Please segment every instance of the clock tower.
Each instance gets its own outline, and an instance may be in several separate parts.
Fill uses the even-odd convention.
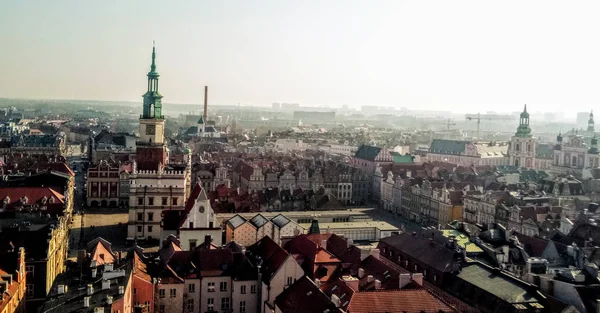
[[[146,170],[160,170],[159,167],[164,167],[167,153],[165,145],[164,130],[165,120],[162,114],[162,96],[158,90],[158,80],[160,75],[156,70],[156,58],[155,47],[153,47],[151,68],[147,75],[148,79],[147,86],[147,91],[143,96],[143,108],[139,126],[139,139],[137,143],[136,160],[139,169]]]

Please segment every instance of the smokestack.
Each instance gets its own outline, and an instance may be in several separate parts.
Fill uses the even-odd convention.
[[[203,117],[205,124],[207,121],[207,111],[208,107],[207,98],[208,90],[208,86],[205,86],[204,99],[204,108]]]

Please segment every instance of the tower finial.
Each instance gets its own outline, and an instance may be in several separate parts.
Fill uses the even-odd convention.
[[[154,72],[155,72],[156,68],[155,59],[155,42],[153,39],[153,43],[152,58],[151,71]]]
[[[527,112],[527,106],[525,103],[524,108],[524,112]]]

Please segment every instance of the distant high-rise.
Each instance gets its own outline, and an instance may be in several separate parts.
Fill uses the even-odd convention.
[[[587,124],[589,116],[589,112],[578,112],[576,116],[576,122],[577,128],[582,128],[583,126]]]

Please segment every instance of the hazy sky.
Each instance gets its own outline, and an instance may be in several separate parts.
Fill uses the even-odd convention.
[[[149,70],[152,40],[157,40],[157,68],[161,75],[160,88],[166,103],[201,103],[204,85],[209,85],[209,103],[267,105],[275,102],[295,102],[304,105],[375,105],[430,109],[452,109],[457,111],[520,110],[525,102],[532,111],[559,111],[600,109],[600,1],[404,1],[300,0],[244,1],[112,0],[91,1],[73,0],[0,0],[0,97],[113,100],[140,101],[146,87],[145,75]]]

